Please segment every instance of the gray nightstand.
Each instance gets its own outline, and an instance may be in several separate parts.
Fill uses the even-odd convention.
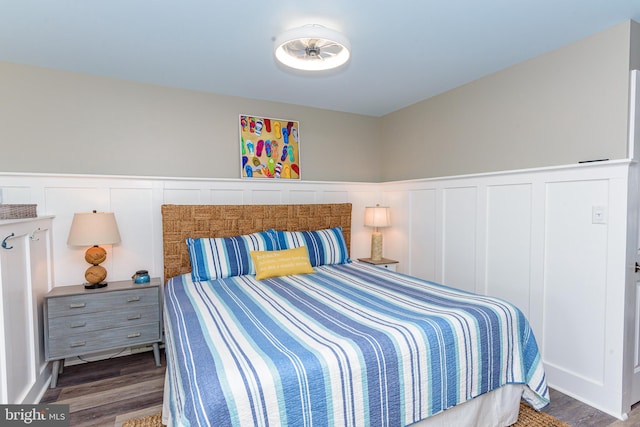
[[[358,258],[358,261],[374,265],[380,267],[388,269],[395,272],[396,271],[396,267],[399,262],[395,260],[384,258],[378,261],[375,261],[370,258]]]
[[[109,282],[108,286],[100,289],[85,289],[83,285],[56,287],[43,297],[45,354],[47,361],[53,361],[51,387],[56,387],[58,374],[66,358],[120,348],[148,344],[152,344],[156,365],[160,366],[159,344],[162,340],[162,291],[160,278],[153,278],[148,284],[134,284],[132,280]]]

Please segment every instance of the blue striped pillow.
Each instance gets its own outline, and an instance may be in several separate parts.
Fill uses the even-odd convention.
[[[250,255],[250,251],[276,250],[276,244],[272,234],[267,232],[256,233],[225,238],[187,238],[186,242],[188,247],[192,269],[192,278],[194,282],[250,274],[255,274],[255,267]]]
[[[268,230],[274,235],[278,249],[282,250],[286,249],[290,249],[302,246],[306,246],[308,251],[311,264],[313,267],[330,264],[336,264],[351,263],[342,231],[342,227],[336,227],[334,228],[311,231],[289,232],[291,231]]]

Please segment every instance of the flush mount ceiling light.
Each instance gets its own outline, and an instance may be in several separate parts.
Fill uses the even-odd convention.
[[[333,69],[346,63],[350,57],[350,44],[346,37],[340,33],[320,25],[308,25],[286,31],[276,38],[274,46],[274,52],[276,57],[282,64],[295,69],[310,71],[319,71]]]

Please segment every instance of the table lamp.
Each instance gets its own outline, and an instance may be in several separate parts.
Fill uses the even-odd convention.
[[[371,238],[371,260],[376,261],[380,261],[382,258],[382,233],[378,232],[378,228],[386,227],[390,226],[390,207],[380,207],[378,203],[375,207],[365,207],[365,226],[374,227],[374,231]]]
[[[120,242],[121,240],[114,213],[108,212],[99,212],[95,211],[91,212],[75,213],[71,226],[67,242],[71,246],[91,246],[86,250],[85,259],[91,266],[86,270],[85,275],[86,283],[84,288],[93,289],[105,287],[108,283],[103,281],[107,278],[107,272],[105,268],[99,265],[106,260],[106,250],[98,245],[115,244]]]

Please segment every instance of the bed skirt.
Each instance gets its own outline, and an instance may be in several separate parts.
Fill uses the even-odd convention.
[[[469,427],[505,427],[516,423],[519,415],[519,406],[524,386],[520,384],[509,384],[451,408],[431,417],[412,424],[411,427],[449,427],[453,425],[463,425]],[[162,417],[163,424],[168,427],[177,427],[170,418],[168,376],[165,376],[165,381]]]

